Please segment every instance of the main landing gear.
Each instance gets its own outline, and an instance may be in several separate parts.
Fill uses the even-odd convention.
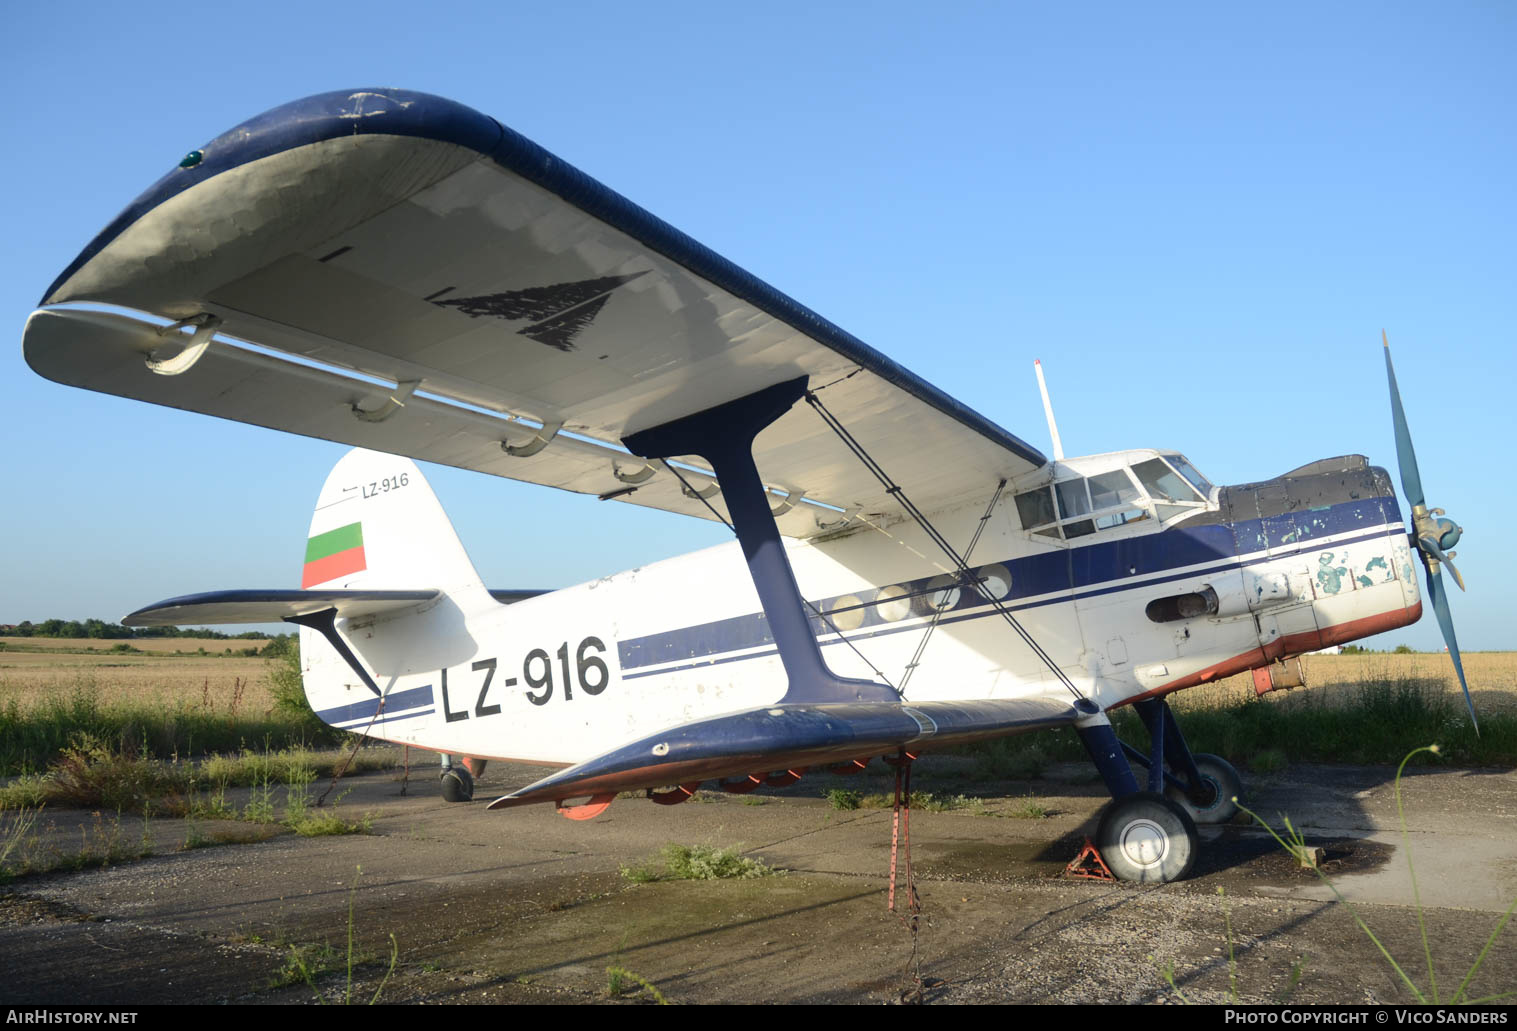
[[[455,765],[452,756],[447,753],[441,753],[441,791],[443,799],[449,803],[470,802],[473,796],[475,778],[483,773],[486,760],[466,756],[460,764]]]
[[[1099,822],[1095,844],[1113,874],[1120,879],[1142,883],[1164,883],[1184,878],[1193,867],[1200,845],[1197,825],[1224,824],[1239,811],[1235,800],[1241,791],[1241,780],[1235,768],[1219,757],[1207,754],[1191,755],[1168,704],[1159,698],[1134,704],[1150,735],[1150,749],[1147,754],[1119,740],[1104,714],[1076,728],[1113,797]],[[1141,789],[1133,770],[1133,763],[1147,770],[1146,789]]]

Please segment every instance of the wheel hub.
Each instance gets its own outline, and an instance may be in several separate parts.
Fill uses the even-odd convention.
[[[1125,857],[1136,866],[1148,868],[1158,865],[1163,859],[1168,848],[1168,838],[1163,829],[1155,822],[1145,819],[1138,819],[1122,828],[1119,845]]]

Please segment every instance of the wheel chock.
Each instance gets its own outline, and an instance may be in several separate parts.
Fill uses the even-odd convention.
[[[1083,848],[1064,870],[1066,876],[1084,879],[1114,882],[1116,879],[1105,863],[1098,850],[1090,838],[1086,836]]]

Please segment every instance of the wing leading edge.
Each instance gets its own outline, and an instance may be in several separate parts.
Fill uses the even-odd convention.
[[[498,123],[449,100],[403,91],[349,91],[318,96],[270,111],[204,146],[142,195],[91,243],[49,289],[43,304],[107,303],[212,327],[226,337],[169,370],[155,351],[175,352],[182,342],[123,316],[58,311],[28,324],[26,358],[38,372],[60,382],[428,460],[709,518],[708,510],[661,467],[643,467],[619,448],[621,438],[800,375],[923,506],[983,497],[999,478],[1015,479],[1046,464],[1040,452],[824,319]],[[787,414],[759,439],[755,458],[782,509],[781,532],[804,538],[837,529],[841,515],[897,518],[898,503],[847,454],[813,412]]]

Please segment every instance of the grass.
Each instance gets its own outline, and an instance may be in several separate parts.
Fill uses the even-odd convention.
[[[362,872],[361,865],[355,870],[355,879],[350,887],[347,920],[345,953],[340,953],[328,943],[316,943],[303,945],[289,945],[284,968],[276,979],[276,987],[305,982],[319,1002],[325,1004],[327,1000],[317,985],[317,980],[345,963],[346,985],[340,1001],[344,1005],[352,1005],[354,992],[353,977],[355,967],[369,961],[355,951],[355,917],[356,895]],[[398,941],[392,932],[387,936],[391,946],[388,966],[382,979],[367,1003],[372,1006],[377,1003],[398,962]]]
[[[169,761],[187,755],[240,752],[248,741],[264,742],[268,749],[339,744],[346,735],[308,719],[273,710],[262,712],[231,711],[184,697],[169,705],[154,701],[102,700],[90,680],[78,682],[70,692],[48,694],[25,706],[14,696],[0,703],[0,777],[31,773],[51,766],[81,737],[118,751],[134,750],[143,757]]]
[[[1517,908],[1517,897],[1499,919],[1481,951],[1469,968],[1453,994],[1446,999],[1439,986],[1409,841],[1401,794],[1401,783],[1405,768],[1413,759],[1425,753],[1427,760],[1436,760],[1442,751],[1438,744],[1413,749],[1402,758],[1394,781],[1399,825],[1411,883],[1427,974],[1426,986],[1419,986],[1368,926],[1353,905],[1344,898],[1331,879],[1326,876],[1315,863],[1304,862],[1332,892],[1337,901],[1347,909],[1360,929],[1379,952],[1400,981],[1419,1003],[1436,1005],[1487,1004],[1517,996],[1517,991],[1504,992],[1472,999],[1467,994],[1470,984],[1480,970]],[[1312,853],[1302,836],[1285,817],[1283,835],[1256,814],[1240,805],[1241,809],[1267,831],[1285,851],[1298,858]],[[1228,923],[1232,996],[1236,999],[1236,982],[1231,965],[1231,927]],[[1292,975],[1292,984],[1299,980],[1299,967]]]
[[[1183,691],[1171,699],[1192,751],[1222,755],[1259,773],[1279,772],[1292,762],[1393,764],[1428,740],[1441,740],[1445,757],[1468,766],[1517,765],[1517,709],[1502,706],[1491,712],[1481,706],[1479,735],[1468,721],[1461,695],[1449,692],[1441,679],[1362,665],[1363,677],[1359,681],[1255,698],[1251,688],[1224,694],[1214,687],[1192,699]],[[958,753],[975,758],[970,780],[1014,779],[1033,775],[1049,762],[1086,760],[1085,750],[1072,730],[997,739],[963,747]],[[1139,719],[1129,708],[1111,712],[1115,729],[1122,739],[1140,743],[1148,739]],[[1429,761],[1420,754],[1415,763]]]
[[[1050,814],[1049,810],[1032,796],[1029,795],[1013,807],[1005,811],[1003,815],[1015,819],[1038,820],[1047,818]]]
[[[638,991],[647,991],[652,1001],[659,1005],[668,1005],[667,1000],[655,985],[647,979],[620,966],[609,966],[606,971],[608,979],[607,994],[612,998],[618,998],[628,994],[628,985],[636,986]]]
[[[620,867],[623,878],[633,883],[647,883],[666,880],[750,879],[776,875],[778,871],[757,860],[741,855],[737,846],[720,849],[710,845],[697,845],[689,846],[672,843],[663,847],[657,866],[653,860],[632,866]]]
[[[313,806],[311,785],[321,771],[330,772],[339,759],[321,760],[303,749],[274,754],[248,752],[236,757],[218,757],[202,763],[166,763],[131,753],[123,754],[84,734],[68,747],[46,775],[25,777],[0,791],[0,883],[25,875],[104,866],[153,854],[153,820],[156,815],[186,818],[183,850],[262,839],[277,831],[275,824],[304,837],[372,832],[372,813],[353,819],[339,811],[340,796],[330,807]],[[51,821],[42,828],[39,817],[45,807],[94,809],[93,820],[82,823],[78,848],[64,842]],[[200,823],[230,819],[263,825],[269,833],[251,835],[228,830],[206,831]],[[228,784],[249,782],[253,785],[245,806],[239,810],[227,800]],[[134,835],[125,830],[123,813],[141,813],[141,830]],[[284,817],[277,817],[277,789],[284,786]]]
[[[104,867],[146,857],[154,852],[150,818],[145,812],[140,833],[133,834],[126,828],[121,811],[109,815],[98,810],[78,827],[79,836],[77,848],[58,837],[52,824],[42,825],[43,810],[26,807],[15,809],[0,805],[0,884],[8,883],[18,877],[57,871],[77,871]],[[44,840],[44,834],[51,834],[53,841]]]

